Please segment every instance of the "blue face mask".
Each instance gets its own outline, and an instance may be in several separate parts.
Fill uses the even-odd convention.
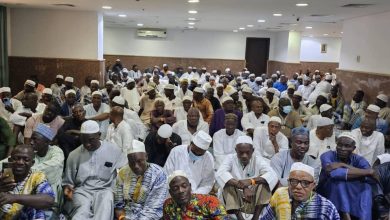
[[[189,151],[189,156],[191,160],[191,161],[195,161],[200,160],[202,156],[198,156],[194,154],[190,149]]]
[[[292,110],[292,106],[290,105],[286,106],[283,106],[283,112],[286,114],[290,113]]]

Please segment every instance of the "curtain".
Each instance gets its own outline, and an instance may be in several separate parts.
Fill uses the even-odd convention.
[[[9,81],[8,62],[8,55],[7,46],[8,48],[7,41],[7,8],[3,6],[0,6],[0,85],[3,86],[8,86]]]

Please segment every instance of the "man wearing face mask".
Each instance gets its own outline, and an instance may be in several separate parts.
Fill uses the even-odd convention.
[[[214,161],[211,153],[207,151],[212,140],[212,139],[207,133],[203,131],[199,131],[192,141],[190,145],[181,145],[176,147],[172,149],[165,164],[164,169],[168,175],[172,174],[176,170],[184,170],[188,175],[192,190],[193,193],[204,194],[209,194],[213,186],[215,181],[214,170]]]
[[[64,178],[62,184],[66,201],[65,209],[72,219],[113,219],[114,209],[113,202],[114,198],[112,190],[117,174],[117,170],[125,166],[127,162],[125,154],[122,153],[121,149],[114,144],[104,141],[100,141],[100,129],[98,123],[94,121],[88,120],[81,125],[80,134],[82,145],[70,153],[66,166]]]
[[[302,123],[300,117],[298,113],[292,109],[292,106],[290,100],[286,98],[281,98],[279,101],[278,108],[271,110],[268,114],[270,117],[275,116],[279,117],[282,121],[281,126],[281,131],[285,136],[289,138],[291,135],[291,129],[296,128],[302,126]]]

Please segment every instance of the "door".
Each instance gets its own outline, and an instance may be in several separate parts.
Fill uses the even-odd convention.
[[[270,39],[268,38],[247,38],[246,41],[246,53],[245,57],[246,61],[246,66],[251,73],[255,73],[256,75],[257,76],[267,72],[267,63],[269,56],[269,51]]]

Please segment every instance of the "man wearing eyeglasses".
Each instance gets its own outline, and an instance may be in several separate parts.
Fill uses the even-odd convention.
[[[338,220],[340,217],[335,206],[330,201],[313,191],[316,185],[314,178],[314,168],[300,162],[296,162],[291,167],[291,168],[288,180],[288,187],[282,187],[277,189],[271,198],[270,202],[260,217],[260,220],[270,220],[276,219],[280,220],[285,219],[321,219]]]

